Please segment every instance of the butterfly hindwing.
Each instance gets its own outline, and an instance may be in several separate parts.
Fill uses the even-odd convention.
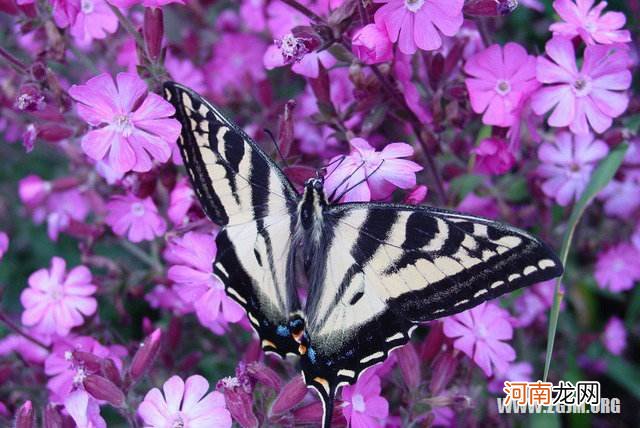
[[[339,383],[353,383],[364,369],[386,359],[390,350],[406,343],[415,324],[460,312],[510,291],[558,276],[562,271],[561,263],[546,245],[524,231],[486,219],[432,208],[370,203],[336,205],[326,210],[323,231],[326,237],[325,258],[311,277],[318,278],[317,290],[313,300],[309,299],[306,309],[312,354],[303,356],[306,381],[320,391],[321,397],[334,390]]]
[[[287,262],[289,254],[289,240],[295,224],[298,195],[281,171],[252,139],[230,121],[218,110],[192,91],[178,84],[170,82],[164,84],[165,96],[176,108],[176,118],[182,123],[182,131],[178,143],[193,186],[204,210],[210,219],[222,227],[216,241],[218,248],[214,271],[223,281],[228,295],[243,306],[253,326],[260,335],[263,348],[284,356],[289,352],[296,352],[298,346],[284,330],[290,312],[299,307],[295,290],[287,285]]]

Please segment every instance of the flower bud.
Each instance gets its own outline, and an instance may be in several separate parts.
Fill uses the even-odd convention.
[[[282,156],[286,159],[289,155],[293,145],[294,135],[293,110],[296,104],[294,100],[289,100],[285,105],[283,114],[279,116],[278,131],[278,141],[276,142],[279,146]]]
[[[305,397],[307,393],[307,387],[301,376],[296,376],[284,386],[276,398],[271,408],[271,415],[277,415],[286,412],[300,403]]]
[[[129,371],[129,376],[132,381],[136,381],[142,377],[146,371],[151,367],[160,347],[162,334],[160,329],[157,329],[146,338],[134,356]]]
[[[27,401],[18,409],[15,424],[15,428],[35,428],[35,415],[31,401]]]
[[[323,409],[322,404],[318,402],[311,403],[312,404],[298,408],[293,412],[295,423],[302,426],[307,425],[318,426],[323,416]]]
[[[466,0],[463,10],[464,14],[470,16],[477,16],[492,17],[506,15],[512,12],[518,7],[518,0]]]
[[[412,205],[418,205],[425,201],[428,191],[427,186],[423,185],[419,185],[414,188],[405,196],[404,203]]]
[[[97,399],[106,401],[115,407],[123,407],[125,404],[125,396],[122,390],[119,388],[112,382],[106,378],[98,375],[87,375],[83,381],[83,386],[87,392]]]
[[[143,34],[147,52],[151,60],[156,61],[160,56],[162,48],[162,41],[164,33],[163,13],[161,8],[145,8],[143,28]]]
[[[48,404],[45,409],[43,419],[43,428],[62,428],[63,424],[62,417],[56,406],[51,404]]]
[[[375,64],[393,60],[393,45],[385,30],[379,27],[375,24],[368,24],[356,32],[352,39],[352,51],[360,60],[366,64]]]
[[[96,372],[100,371],[102,365],[103,359],[91,353],[82,351],[76,351],[78,350],[72,352],[72,357],[76,364],[83,366],[87,371],[92,372]]]
[[[429,332],[425,340],[422,345],[420,352],[420,360],[424,362],[428,362],[438,354],[441,350],[442,345],[444,336],[442,328],[442,323],[438,321],[431,323]]]
[[[434,363],[430,385],[430,389],[433,395],[439,394],[440,392],[444,390],[454,375],[458,365],[458,359],[454,356],[452,352],[444,352],[437,357]]]
[[[278,374],[272,369],[259,362],[255,362],[247,365],[247,372],[250,377],[256,381],[268,387],[277,391],[281,389],[281,380]]]
[[[414,391],[421,383],[420,361],[417,353],[412,343],[409,343],[395,351],[395,354],[404,379],[410,391]]]
[[[246,391],[241,384],[237,377],[228,377],[219,381],[216,388],[221,391],[224,395],[227,408],[235,420],[244,428],[258,428],[259,422],[253,410],[253,405],[252,394]]]
[[[109,380],[119,387],[123,386],[122,385],[122,379],[119,371],[113,360],[111,358],[102,360],[101,373]]]
[[[499,138],[487,138],[480,142],[478,146],[470,151],[476,155],[475,171],[482,174],[493,175],[499,175],[507,172],[515,165],[515,158],[506,142]]]
[[[51,191],[52,188],[51,183],[43,180],[39,177],[35,175],[30,175],[19,181],[19,195],[22,202],[32,208],[41,204]]]
[[[65,139],[70,138],[73,134],[73,130],[66,126],[54,123],[46,123],[37,127],[37,135],[44,140],[50,142],[58,142]]]

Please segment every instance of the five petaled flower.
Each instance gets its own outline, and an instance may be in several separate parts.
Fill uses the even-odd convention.
[[[119,236],[127,236],[130,241],[136,243],[145,240],[152,240],[164,234],[166,230],[166,221],[159,215],[153,200],[149,197],[141,199],[132,194],[114,196],[107,204],[107,210],[106,223],[112,227],[114,233]]]
[[[594,6],[594,0],[555,0],[553,6],[558,15],[565,21],[551,24],[549,29],[556,34],[568,37],[580,36],[586,44],[603,44],[626,43],[631,41],[630,31],[620,29],[626,24],[625,14],[618,12],[602,12],[607,5],[607,1],[603,1]]]
[[[360,376],[356,384],[347,386],[342,390],[343,408],[343,413],[350,426],[355,428],[360,427],[378,427],[385,426],[381,423],[389,416],[389,404],[385,398],[380,395],[381,391],[381,380],[376,370],[370,368]]]
[[[138,412],[144,423],[144,428],[165,428],[169,427],[194,428],[214,427],[219,428],[232,427],[231,415],[225,406],[224,396],[220,392],[214,391],[207,394],[210,385],[205,378],[199,375],[192,375],[184,381],[178,376],[171,377],[163,384],[163,393],[157,388],[151,389],[146,395],[139,407]]]
[[[612,125],[612,119],[619,116],[626,110],[629,100],[628,95],[623,92],[630,87],[632,78],[628,68],[630,60],[625,48],[621,46],[607,46],[601,45],[587,46],[584,53],[584,59],[581,69],[577,69],[574,46],[570,40],[556,36],[546,44],[546,52],[549,58],[539,57],[537,64],[537,80],[546,85],[532,96],[532,108],[540,116],[553,109],[548,119],[549,126],[560,127],[569,126],[573,133],[589,133],[589,124],[598,134],[605,131]]]
[[[117,86],[109,74],[104,73],[90,79],[83,85],[74,85],[69,90],[69,94],[79,103],[77,107],[79,115],[92,126],[100,127],[89,132],[82,138],[82,148],[89,157],[98,160],[108,157],[109,165],[115,172],[120,173],[131,171],[142,172],[149,171],[152,166],[152,159],[165,163],[171,155],[170,144],[174,143],[180,132],[180,122],[170,118],[175,112],[173,106],[155,93],[147,93],[147,84],[136,75],[131,73],[119,73],[116,78]]]
[[[97,289],[92,283],[92,275],[88,268],[84,266],[75,267],[67,273],[65,260],[59,257],[54,257],[51,261],[51,269],[41,269],[31,274],[28,280],[29,287],[22,291],[20,298],[25,309],[22,315],[22,323],[27,326],[33,327],[40,333],[50,336],[54,334],[61,336],[66,336],[72,328],[83,324],[84,320],[83,316],[92,316],[95,312],[98,304],[93,296]]]

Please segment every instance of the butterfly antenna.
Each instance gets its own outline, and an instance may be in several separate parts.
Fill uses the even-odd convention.
[[[346,158],[346,155],[343,155],[335,159],[326,165],[320,168],[321,169],[327,169],[337,162],[338,162],[338,164],[334,170],[337,169]]]
[[[334,199],[336,193],[340,188],[342,186],[350,179],[353,174],[354,174],[361,168],[365,165],[365,162],[362,162],[351,174],[347,176],[338,184],[333,191],[329,196],[327,199],[329,201],[340,200],[340,198],[336,199]],[[345,192],[341,195],[344,196]]]
[[[343,192],[336,200],[337,201],[341,200],[346,194],[361,184],[365,182],[379,170],[384,162],[384,158],[379,165],[369,174],[367,175],[361,180]]]
[[[285,167],[289,166],[288,165],[288,164],[282,153],[278,144],[273,134],[269,129],[265,128],[262,130],[271,138],[277,152]]]

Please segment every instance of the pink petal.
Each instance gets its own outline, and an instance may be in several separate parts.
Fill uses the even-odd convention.
[[[185,388],[184,382],[178,375],[174,375],[164,383],[163,388],[164,396],[167,404],[167,408],[170,413],[174,414],[180,409],[180,405],[182,400]]]
[[[118,96],[116,100],[122,113],[130,113],[132,110],[136,102],[146,93],[148,89],[145,83],[137,74],[125,72],[121,72],[116,76],[118,91]],[[158,96],[154,94],[149,94],[152,95]]]
[[[205,378],[199,375],[193,375],[186,380],[182,411],[191,416],[191,410],[204,396],[207,392],[209,388],[209,384]]]
[[[111,146],[112,142],[118,137],[115,131],[110,127],[108,126],[103,128],[90,131],[84,135],[81,142],[81,146],[84,152],[90,157],[95,160],[102,160]]]
[[[575,57],[575,52],[571,41],[563,37],[559,37],[555,36],[546,45],[545,51],[556,63],[574,76],[577,76],[577,71]]]

